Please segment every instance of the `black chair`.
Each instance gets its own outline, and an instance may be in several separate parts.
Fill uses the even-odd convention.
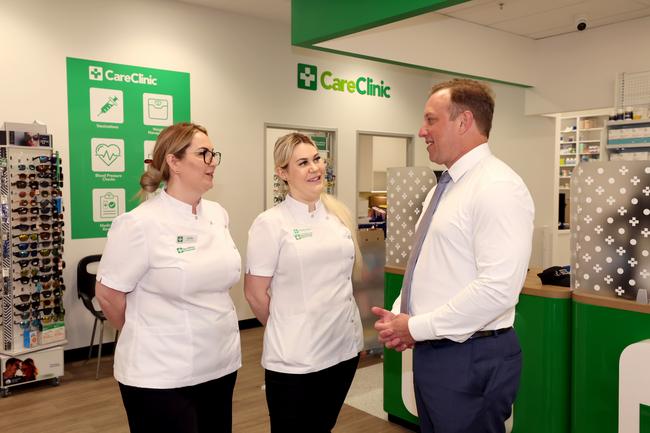
[[[77,288],[78,296],[82,301],[84,306],[92,313],[95,318],[92,333],[87,362],[91,359],[97,324],[98,320],[100,323],[99,343],[96,376],[98,380],[100,367],[104,327],[104,323],[107,319],[101,309],[96,308],[92,302],[95,297],[95,292],[96,274],[92,273],[88,271],[88,265],[100,261],[102,256],[101,254],[85,256],[79,262],[77,268]],[[115,341],[117,344],[118,332],[116,329]]]

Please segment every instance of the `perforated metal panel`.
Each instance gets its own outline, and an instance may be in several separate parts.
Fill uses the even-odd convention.
[[[387,168],[387,218],[386,265],[390,266],[405,267],[411,250],[412,240],[415,230],[415,225],[422,210],[422,206],[428,192],[436,183],[436,179],[431,169],[424,167],[403,167],[399,168]]]
[[[642,71],[644,72],[627,73],[619,73],[617,80],[616,91],[616,107],[622,107],[644,105],[650,104],[650,71]]]

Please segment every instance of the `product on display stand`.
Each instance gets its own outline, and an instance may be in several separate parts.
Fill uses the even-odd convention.
[[[56,385],[63,373],[63,347],[66,343],[65,336],[63,297],[65,286],[62,273],[65,265],[63,258],[64,228],[61,191],[63,182],[60,156],[52,148],[52,138],[45,125],[33,124],[5,123],[4,130],[0,132],[0,192],[2,252],[2,289],[0,366],[2,373],[0,392],[5,397],[11,387],[35,381],[49,380]]]

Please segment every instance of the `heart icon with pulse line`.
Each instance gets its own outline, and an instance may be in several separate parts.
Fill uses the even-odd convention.
[[[103,144],[103,143],[96,146],[95,151],[95,156],[97,157],[108,166],[112,164],[121,156],[121,152],[120,147],[114,144]]]

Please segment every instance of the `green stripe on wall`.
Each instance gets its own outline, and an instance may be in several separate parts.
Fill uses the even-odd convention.
[[[430,12],[465,2],[466,0],[359,0],[352,1],[346,0],[292,0],[292,44],[307,47],[325,41]]]

